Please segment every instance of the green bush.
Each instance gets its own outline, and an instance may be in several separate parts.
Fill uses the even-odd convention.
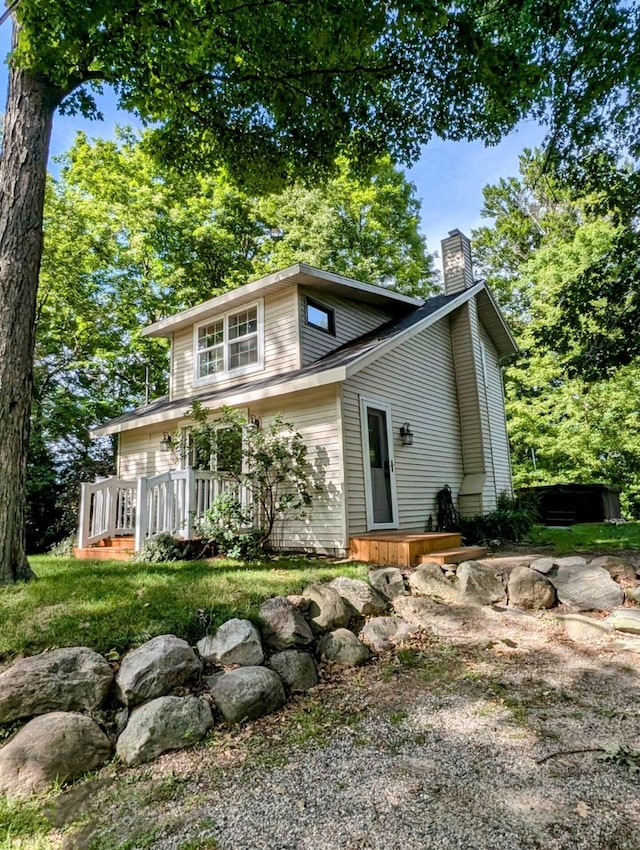
[[[501,493],[497,501],[496,509],[486,514],[467,518],[461,517],[459,523],[459,531],[467,543],[478,543],[493,539],[498,539],[505,541],[520,542],[530,532],[539,518],[536,503],[529,498],[512,497],[505,493]]]
[[[264,534],[261,530],[251,526],[251,517],[248,511],[244,510],[240,502],[231,491],[220,494],[213,502],[211,508],[206,511],[204,517],[199,526],[199,530],[203,543],[215,546],[218,552],[235,559],[256,560],[263,554],[265,541]]]
[[[132,559],[133,561],[147,563],[160,563],[176,561],[185,559],[185,547],[183,542],[175,538],[169,534],[160,534],[145,541],[140,551],[136,553]]]
[[[66,558],[70,558],[74,556],[74,548],[76,547],[77,543],[75,534],[71,534],[51,546],[49,550],[49,554],[54,557]]]

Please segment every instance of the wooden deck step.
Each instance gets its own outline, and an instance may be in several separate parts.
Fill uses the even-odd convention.
[[[476,546],[466,546],[453,548],[437,552],[436,551],[421,555],[419,563],[457,564],[470,560],[476,560],[484,557],[487,553],[487,548]]]
[[[130,560],[134,553],[134,549],[130,548],[103,546],[95,546],[86,548],[76,548],[73,550],[75,559],[88,560],[109,560],[126,561]]]
[[[461,538],[459,534],[446,532],[408,531],[372,532],[350,538],[350,558],[368,563],[406,567],[410,567],[419,563],[421,557],[435,551],[440,552],[461,546]]]
[[[127,536],[118,536],[111,538],[106,538],[98,542],[93,548],[116,548],[135,549],[135,538],[131,535]]]

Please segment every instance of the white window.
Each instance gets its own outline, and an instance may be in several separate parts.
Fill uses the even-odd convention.
[[[262,301],[201,324],[195,327],[195,381],[204,381],[219,378],[225,375],[240,375],[262,369]]]

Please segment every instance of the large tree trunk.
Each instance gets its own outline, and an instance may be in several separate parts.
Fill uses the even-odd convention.
[[[53,115],[59,99],[59,92],[22,69],[11,69],[10,74],[8,100],[3,129],[2,160],[0,164],[0,584],[33,577],[26,556],[26,537],[25,530],[27,451],[28,452],[37,289],[42,249],[42,229],[47,160]]]

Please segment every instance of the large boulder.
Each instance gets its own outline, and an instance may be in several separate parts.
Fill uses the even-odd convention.
[[[285,694],[282,682],[277,673],[265,667],[241,667],[228,672],[221,676],[213,683],[212,692],[217,707],[226,721],[234,723],[257,718],[280,708],[285,703]]]
[[[360,634],[361,640],[375,651],[380,652],[393,649],[404,642],[408,638],[417,631],[416,627],[411,625],[400,617],[389,617],[374,617],[366,622]]]
[[[541,557],[543,558],[538,558],[532,561],[529,566],[538,572],[546,575],[548,573],[554,568],[555,564],[554,559],[547,557]]]
[[[517,566],[511,572],[508,582],[508,593],[510,605],[525,609],[547,609],[553,607],[556,601],[556,592],[553,586],[544,575],[537,571],[524,566]]]
[[[204,659],[218,665],[225,666],[239,665],[244,666],[253,666],[262,664],[264,657],[260,636],[255,626],[248,620],[234,618],[227,621],[220,626],[213,636],[207,635],[198,642],[197,647],[200,654]]]
[[[605,569],[582,563],[566,564],[559,561],[566,561],[570,559],[560,559],[554,568],[546,576],[556,589],[559,601],[572,611],[607,610],[614,608],[622,604],[624,597],[623,590],[611,577]]]
[[[448,604],[460,602],[460,593],[456,585],[445,576],[439,564],[435,563],[425,563],[418,567],[409,577],[409,585],[412,593],[419,596],[426,596],[443,601]]]
[[[298,606],[285,597],[276,597],[266,600],[261,606],[259,612],[263,638],[266,644],[273,649],[282,650],[294,647],[305,647],[313,643],[314,637],[310,627],[300,610]],[[305,599],[301,604],[308,609],[308,603]]]
[[[202,664],[187,642],[173,635],[163,635],[152,639],[127,654],[122,660],[120,668],[116,676],[116,695],[119,700],[130,707],[151,699],[168,694],[175,688],[182,686],[202,672]]]
[[[433,622],[434,618],[441,606],[437,603],[427,597],[398,596],[393,600],[392,605],[397,615],[412,626],[419,628],[429,628]]]
[[[370,585],[387,599],[392,600],[398,596],[406,593],[403,575],[399,569],[394,567],[384,567],[375,569],[369,571],[368,577]]]
[[[476,561],[466,561],[459,565],[456,573],[459,583],[460,596],[463,601],[475,604],[486,605],[501,601],[505,598],[505,589],[500,577],[493,568]]]
[[[625,593],[626,598],[630,601],[636,604],[640,604],[640,586],[636,586],[634,587],[626,588]]]
[[[590,642],[594,640],[600,640],[608,637],[613,630],[613,627],[605,621],[599,620],[576,613],[571,614],[560,615],[556,618],[570,639],[577,642]]]
[[[323,635],[319,645],[319,651],[326,660],[352,667],[364,665],[369,659],[370,655],[369,648],[350,631],[344,628],[340,628]]]
[[[73,780],[100,766],[111,756],[112,748],[111,743],[95,721],[84,715],[72,712],[54,712],[36,718],[27,723],[0,751],[0,791],[9,797],[22,798],[42,791],[57,783]]]
[[[607,555],[593,559],[589,564],[593,567],[600,567],[606,570],[613,579],[619,581],[636,581],[636,575],[634,567],[625,559],[617,556]]]
[[[621,631],[636,634],[640,634],[640,611],[636,609],[623,608],[612,612],[607,619],[610,625],[617,631]]]
[[[363,616],[377,615],[381,614],[387,609],[388,601],[369,584],[363,581],[346,577],[339,577],[328,583],[346,603],[351,606],[358,615]]]
[[[336,590],[326,584],[311,584],[304,590],[302,595],[308,602],[308,615],[312,629],[321,632],[347,626],[351,617],[350,610]]]
[[[0,724],[16,719],[58,711],[70,711],[91,712],[101,706],[109,690],[113,677],[113,670],[102,656],[87,647],[68,647],[18,660],[0,675]]]
[[[317,670],[313,657],[307,652],[292,649],[288,649],[277,653],[272,656],[269,663],[278,674],[291,692],[304,692],[315,686],[318,682]]]
[[[165,696],[154,699],[133,710],[126,726],[117,741],[116,750],[118,757],[127,765],[149,762],[165,752],[190,746],[205,737],[213,722],[212,712],[209,706],[203,699],[190,695],[185,697]]]

